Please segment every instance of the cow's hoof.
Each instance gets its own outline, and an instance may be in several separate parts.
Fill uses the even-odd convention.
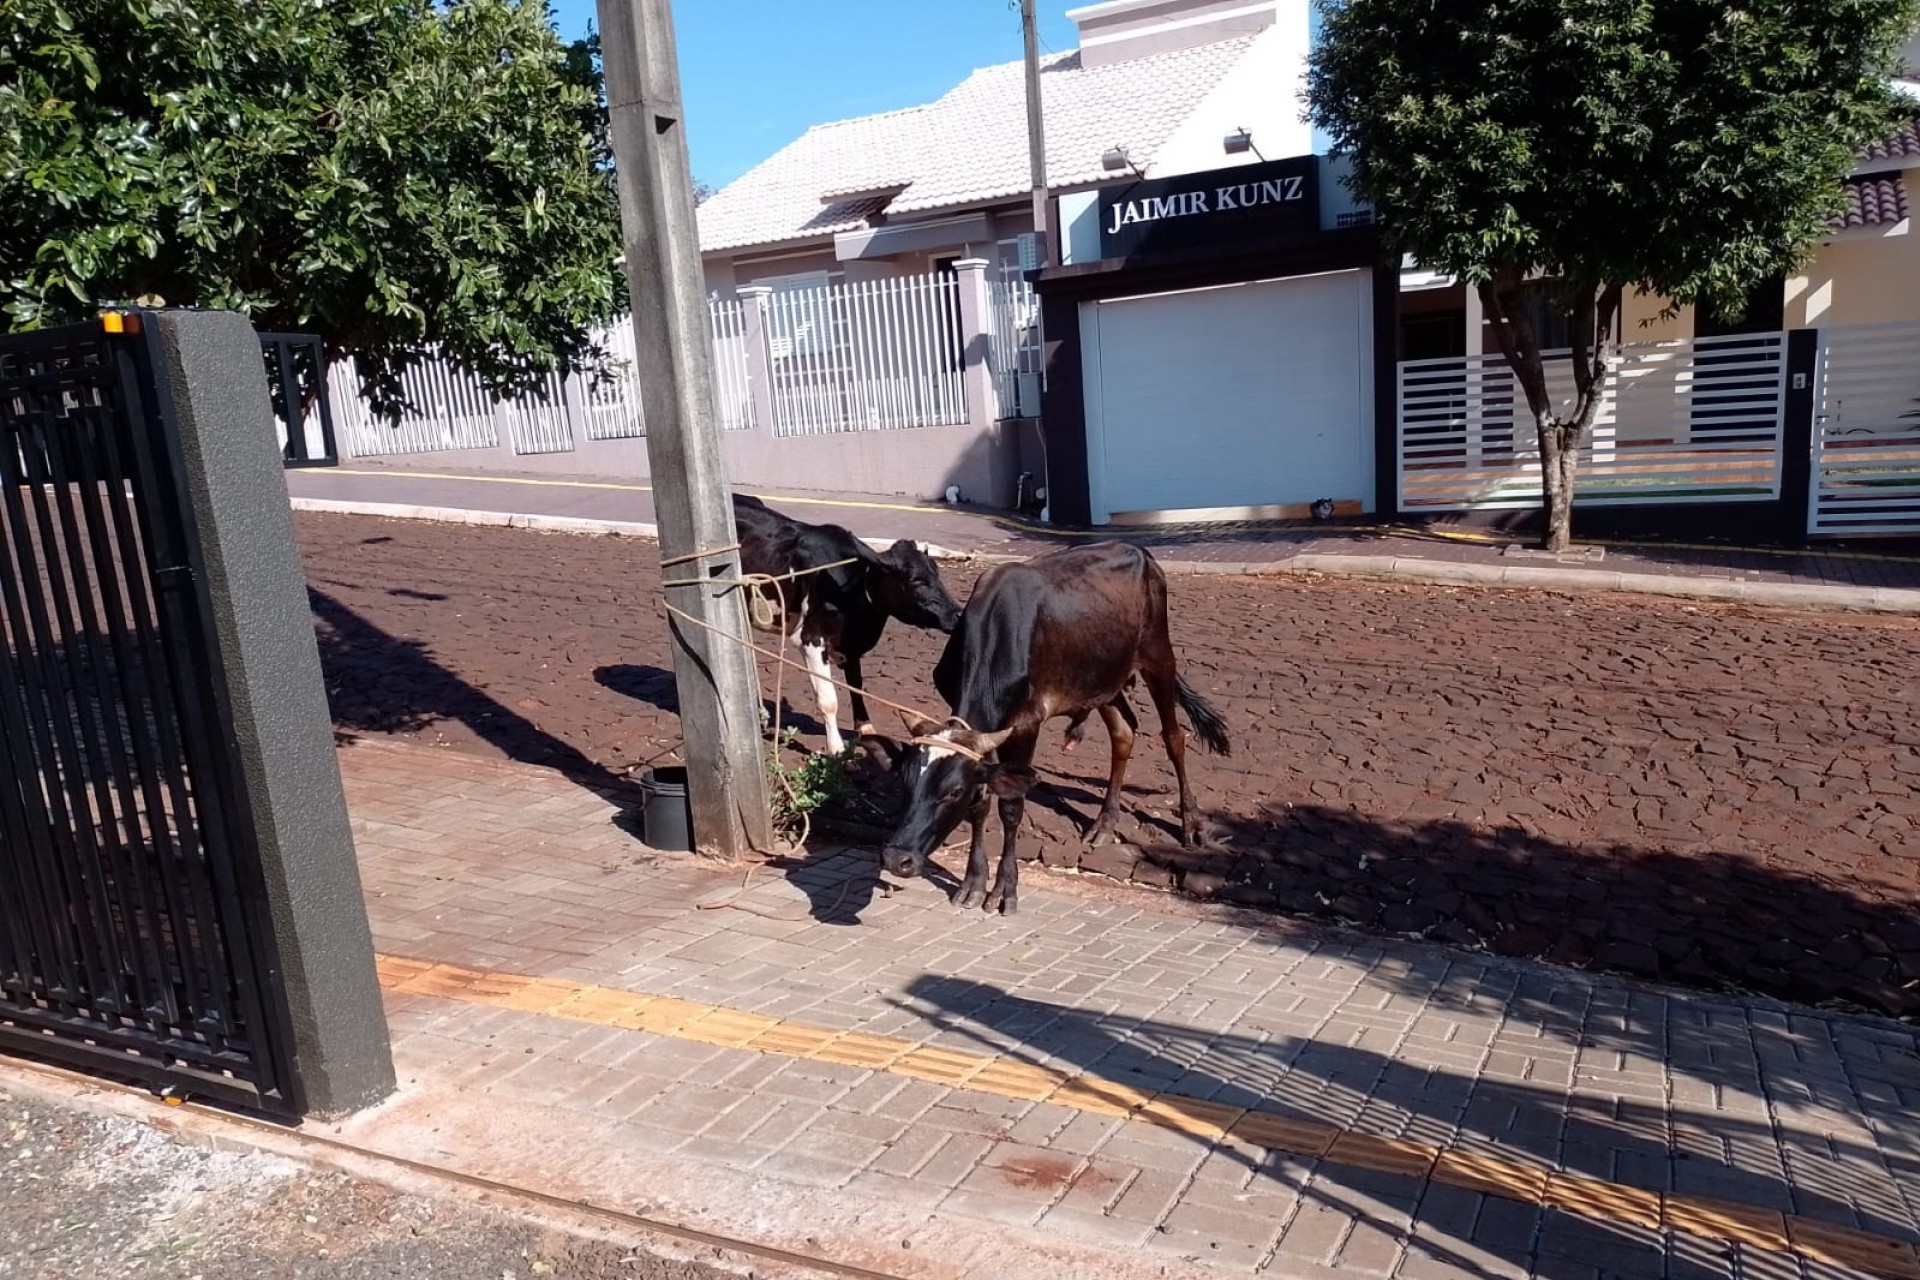
[[[1089,848],[1094,847],[1112,838],[1113,834],[1114,822],[1110,816],[1103,816],[1094,825],[1083,838],[1083,844]]]
[[[953,901],[956,908],[969,909],[980,905],[987,896],[983,885],[969,881],[963,882]]]
[[[983,906],[986,913],[1010,916],[1017,913],[1017,896],[997,889],[988,894]]]

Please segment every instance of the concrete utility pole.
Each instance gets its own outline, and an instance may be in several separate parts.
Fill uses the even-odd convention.
[[[1049,232],[1048,193],[1045,134],[1038,50],[1038,29],[1035,0],[1021,0],[1026,80],[1026,106],[1028,126],[1032,193],[1032,218],[1041,253],[1042,265],[1052,265],[1054,255]]]
[[[670,0],[597,0],[623,226],[623,234],[664,578],[738,578],[739,556],[729,549],[737,541],[716,416],[712,362]],[[730,859],[773,846],[753,653],[740,645],[677,618],[670,620],[696,845],[704,853]],[[669,604],[732,636],[749,635],[741,590],[691,585],[667,591]]]

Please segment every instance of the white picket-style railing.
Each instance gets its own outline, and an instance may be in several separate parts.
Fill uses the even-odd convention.
[[[1780,497],[1787,338],[1782,332],[1626,345],[1617,354],[1593,429],[1582,450],[1576,482],[1576,500],[1585,505],[1769,500]],[[1520,508],[1538,504],[1543,494],[1538,439],[1524,395],[1502,355],[1403,362],[1399,368],[1399,504],[1407,512]],[[1562,406],[1572,406],[1574,390],[1569,352],[1547,352],[1549,394]]]
[[[575,451],[578,439],[606,441],[645,437],[645,425],[632,322],[624,317],[595,336],[610,358],[599,377],[547,375],[532,394],[496,401],[475,378],[443,360],[429,359],[406,371],[402,382],[413,408],[396,421],[372,413],[362,396],[357,371],[350,357],[333,363],[328,376],[343,455],[360,458],[432,452],[499,448],[504,441],[520,455]],[[715,299],[710,308],[716,393],[723,428],[740,431],[753,425],[741,303]]]
[[[1039,296],[1031,284],[1024,279],[1007,279],[989,285],[989,302],[992,318],[992,360],[998,418],[1037,417],[1040,411],[1038,400],[1042,352]]]
[[[607,364],[598,377],[584,378],[586,435],[589,440],[611,440],[641,438],[646,435],[633,327],[629,319],[623,317],[600,336],[601,343],[607,354]]]
[[[738,299],[715,299],[710,304],[710,331],[713,344],[716,399],[722,427],[728,430],[749,430],[754,424],[743,305]]]
[[[336,361],[328,372],[341,451],[348,457],[369,457],[499,447],[501,417],[498,406],[475,379],[459,374],[443,361],[428,361],[407,370],[401,383],[413,409],[396,420],[373,413],[362,395],[356,362],[350,357]]]
[[[964,344],[958,280],[951,275],[932,274],[772,293],[766,300],[775,435],[794,436],[960,424],[968,420],[963,373]]]
[[[717,411],[725,430],[759,429],[787,437],[967,424],[970,420],[964,369],[969,342],[962,319],[962,282],[949,272],[769,293],[760,305],[764,332],[749,343],[747,304],[736,298],[713,298],[708,305]],[[358,457],[509,447],[518,454],[567,452],[586,442],[644,437],[644,416],[631,321],[623,318],[597,337],[612,357],[599,377],[546,378],[537,393],[496,402],[474,378],[437,359],[423,362],[404,375],[412,410],[396,422],[373,414],[363,401],[351,360],[339,361],[329,373],[343,456]],[[1040,358],[1038,299],[1029,283],[1011,279],[988,286],[986,339],[1001,418],[1037,414]],[[755,401],[772,404],[771,423],[756,422]]]
[[[1920,324],[1835,327],[1821,331],[1810,530],[1817,535],[1920,535]]]

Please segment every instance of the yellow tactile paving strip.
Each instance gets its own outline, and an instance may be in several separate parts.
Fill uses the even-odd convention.
[[[1629,1224],[1791,1254],[1900,1280],[1920,1280],[1920,1251],[1904,1241],[1746,1204],[1645,1190],[1407,1140],[1383,1138],[1263,1111],[1240,1108],[1007,1059],[924,1046],[898,1038],[836,1030],[714,1005],[551,979],[498,973],[382,955],[378,962],[381,985],[393,992],[422,995],[782,1056],[849,1065],[1014,1099],[1044,1101],[1082,1111],[1119,1116],[1208,1139],[1230,1137],[1270,1149],[1444,1184],[1508,1199],[1547,1206],[1594,1220]]]

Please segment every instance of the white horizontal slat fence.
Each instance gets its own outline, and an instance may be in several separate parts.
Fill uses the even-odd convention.
[[[1762,333],[1622,346],[1608,375],[1599,414],[1580,455],[1575,499],[1585,505],[1772,500],[1780,496],[1786,380],[1786,334]],[[1399,502],[1403,512],[1528,508],[1542,500],[1541,461],[1537,435],[1524,395],[1502,355],[1402,362],[1399,368]],[[1569,410],[1575,398],[1570,352],[1546,352],[1549,394]]]
[[[1835,327],[1821,331],[1810,531],[1817,535],[1920,535],[1920,324]]]

